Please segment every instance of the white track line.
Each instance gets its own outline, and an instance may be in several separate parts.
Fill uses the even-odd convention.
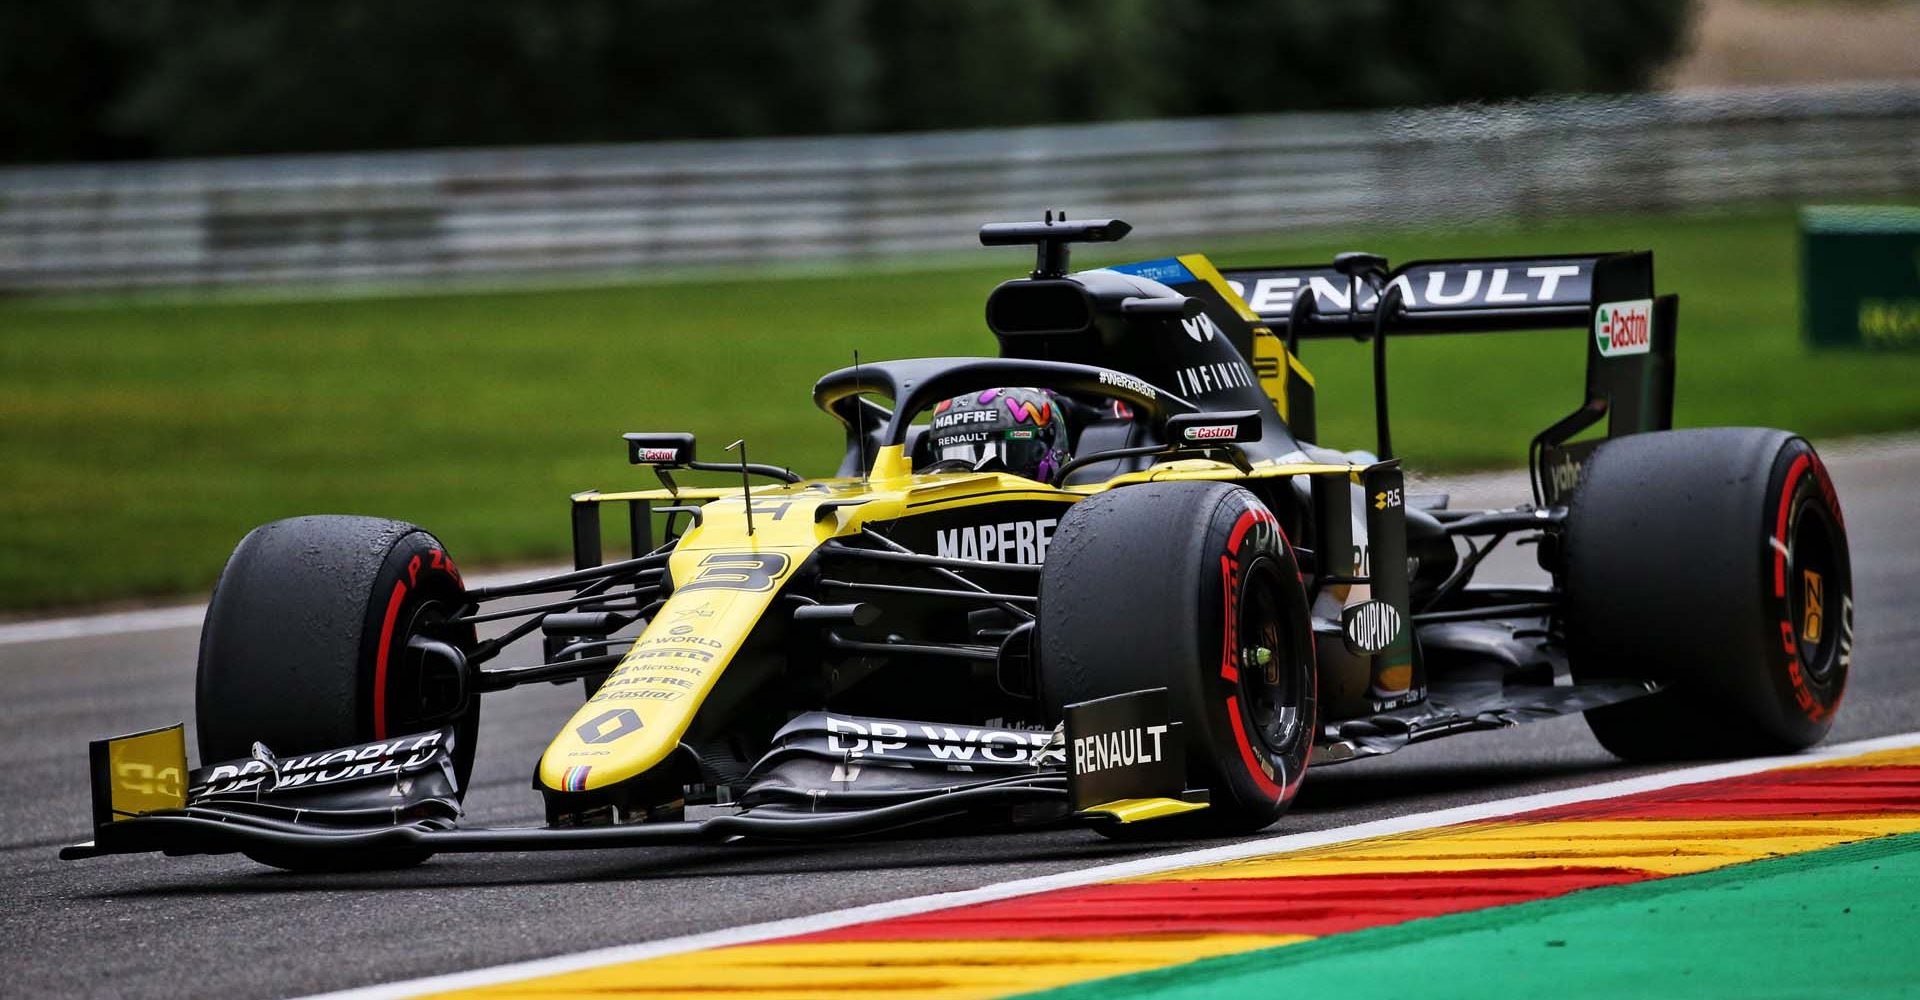
[[[1109,880],[1162,873],[1178,869],[1500,817],[1536,810],[1757,773],[1775,768],[1884,750],[1920,746],[1920,731],[1820,748],[1803,754],[1690,767],[1647,776],[1446,809],[1336,829],[1283,836],[1000,883],[972,889],[897,900],[728,929],[319,995],[308,1000],[383,1000],[458,989],[468,989],[706,949],[829,930],[880,919],[920,914],[962,905],[994,901],[1049,890],[1079,887]]]
[[[206,604],[179,606],[25,621],[0,625],[0,646],[98,636],[191,628],[199,628],[205,616]],[[505,573],[488,573],[469,578],[474,587],[493,586],[564,571],[562,567],[541,567]]]
[[[29,621],[0,625],[0,646],[24,643],[62,640],[90,636],[168,630],[200,626],[205,614],[205,605],[192,605]]]

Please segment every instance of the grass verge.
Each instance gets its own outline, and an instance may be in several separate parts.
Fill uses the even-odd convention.
[[[839,431],[808,402],[814,378],[850,360],[994,352],[980,315],[986,292],[1027,263],[1017,253],[982,253],[973,269],[705,279],[596,289],[278,302],[0,301],[0,607],[16,609],[199,590],[213,581],[233,543],[254,523],[322,510],[408,518],[434,529],[466,563],[554,557],[566,551],[565,495],[580,488],[622,488],[648,479],[623,463],[622,430],[694,430],[711,450],[744,435],[755,459],[823,473],[837,460]],[[1771,424],[1822,437],[1920,426],[1920,355],[1807,352],[1799,339],[1794,211],[1772,206],[1698,218],[1639,216],[1242,245],[1215,255],[1223,265],[1313,260],[1359,246],[1395,258],[1653,248],[1661,290],[1682,293],[1678,420],[1681,425]],[[1583,344],[1576,333],[1414,339],[1393,345],[1395,442],[1416,468],[1438,470],[1518,464],[1528,437],[1578,402]],[[1372,438],[1365,349],[1331,341],[1308,345],[1306,359],[1320,380],[1322,437],[1329,444],[1367,445]],[[1173,248],[1131,247],[1128,260]]]

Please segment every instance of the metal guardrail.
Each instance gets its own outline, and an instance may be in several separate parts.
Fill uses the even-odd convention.
[[[1046,206],[1121,216],[1155,237],[1240,234],[1358,223],[1457,221],[1615,210],[1651,210],[1753,199],[1814,199],[1920,192],[1920,83],[1557,99],[1520,104],[1337,114],[1297,114],[900,135],[279,157],[0,169],[0,291],[414,281],[464,276],[530,276],[965,250],[981,220],[1030,217]]]

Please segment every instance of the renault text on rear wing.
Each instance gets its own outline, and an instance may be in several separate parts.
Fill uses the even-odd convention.
[[[1448,332],[1584,326],[1593,300],[1594,275],[1603,260],[1632,270],[1640,254],[1582,255],[1412,262],[1392,271],[1349,275],[1327,265],[1227,269],[1222,274],[1259,317],[1277,330],[1299,337],[1345,335],[1355,325],[1374,326],[1379,301],[1388,294],[1398,297],[1392,332]],[[1288,331],[1299,313],[1302,296],[1310,296],[1310,319],[1297,331]]]

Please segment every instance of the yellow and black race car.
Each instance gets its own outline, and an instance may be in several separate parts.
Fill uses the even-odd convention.
[[[412,524],[358,517],[303,517],[258,527],[238,544],[209,603],[197,668],[199,768],[189,770],[181,726],[93,744],[94,839],[62,854],[242,852],[266,864],[307,869],[393,867],[445,852],[843,837],[924,824],[1082,823],[1115,835],[1179,836],[1259,830],[1282,816],[1308,770],[1442,736],[1582,711],[1605,747],[1632,760],[1763,753],[1809,746],[1828,731],[1849,670],[1851,613],[1848,549],[1832,481],[1804,439],[1768,429],[1671,430],[1677,298],[1655,294],[1649,253],[1410,263],[1345,253],[1326,266],[1219,271],[1199,254],[1070,274],[1069,244],[1120,240],[1125,222],[1048,220],[984,227],[983,244],[1035,246],[1035,270],[994,290],[985,311],[1000,357],[897,360],[845,368],[819,380],[813,398],[845,431],[846,456],[836,476],[812,479],[746,459],[699,460],[692,434],[627,434],[628,460],[656,471],[662,489],[573,496],[574,571],[504,586],[468,589],[442,543]],[[1385,348],[1395,335],[1572,328],[1588,335],[1582,404],[1532,441],[1532,504],[1466,511],[1405,490],[1389,434]],[[538,829],[475,829],[458,824],[484,698],[517,685],[581,679],[587,695],[533,768],[549,822]],[[1298,357],[1301,340],[1349,337],[1372,344],[1378,436],[1372,453],[1316,445],[1314,381]],[[1503,539],[1534,544],[1550,587],[1473,586],[1474,569]],[[630,551],[610,562],[601,537],[605,511],[624,512]],[[739,473],[738,486],[680,488],[683,469]],[[529,665],[496,665],[515,644],[541,650]]]

